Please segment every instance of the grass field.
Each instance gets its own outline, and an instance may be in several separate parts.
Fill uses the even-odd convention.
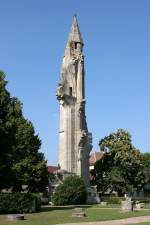
[[[107,208],[121,208],[121,204],[111,204],[103,205],[99,204],[95,204],[90,207],[94,207]],[[150,204],[149,203],[145,203],[143,208],[146,209],[150,209]]]
[[[85,207],[85,210],[87,217],[83,218],[74,218],[70,215],[72,215],[72,209],[74,208],[64,208],[44,207],[40,213],[28,214],[25,215],[25,220],[23,221],[8,221],[6,215],[0,215],[0,225],[52,225],[62,223],[80,222],[93,221],[99,221],[110,220],[127,218],[131,217],[138,216],[150,215],[150,210],[141,211],[124,213],[121,212],[120,209],[102,209],[100,208],[96,209],[92,207]],[[146,225],[150,224],[150,223],[146,223],[144,224]]]

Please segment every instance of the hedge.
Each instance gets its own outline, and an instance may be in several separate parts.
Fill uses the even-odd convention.
[[[0,212],[1,214],[10,213],[29,213],[36,212],[40,210],[40,199],[37,195],[29,193],[0,193]]]
[[[108,203],[109,204],[121,204],[121,201],[124,201],[126,199],[123,197],[115,197],[109,196],[105,196],[103,197],[102,195],[101,200]]]

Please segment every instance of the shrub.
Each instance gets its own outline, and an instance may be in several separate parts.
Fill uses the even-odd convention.
[[[0,193],[0,213],[30,213],[39,211],[40,207],[40,201],[38,196],[34,194],[28,193]]]
[[[121,204],[121,201],[124,201],[126,199],[123,197],[113,197],[110,196],[106,197],[102,197],[102,201],[104,201],[108,203],[109,204]]]
[[[79,177],[75,175],[71,176],[70,176],[64,179],[63,183],[61,184],[57,187],[55,192],[52,198],[52,201],[54,205],[68,205],[81,204],[85,203],[86,199],[86,188],[83,180]]]
[[[40,196],[41,205],[48,205],[49,203],[49,194],[45,192],[46,193],[41,193]]]

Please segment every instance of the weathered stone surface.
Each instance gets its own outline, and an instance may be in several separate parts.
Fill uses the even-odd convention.
[[[87,188],[87,203],[92,204],[96,203],[100,203],[100,199],[98,194],[96,186],[91,186]]]
[[[85,217],[86,215],[83,209],[81,208],[76,208],[74,209],[73,210],[72,217]]]
[[[139,202],[141,201],[136,201],[133,206],[135,206],[133,207],[137,210],[141,210],[140,209],[144,208],[144,203]]]
[[[100,205],[105,206],[107,205],[107,202],[101,202]]]
[[[122,201],[121,204],[121,208],[123,212],[133,211],[133,201],[129,200],[124,200],[126,201]]]
[[[9,214],[11,215],[7,215],[8,220],[24,220],[24,215],[20,214]]]
[[[89,159],[89,154],[92,148],[92,135],[88,131],[86,120],[85,109],[84,71],[84,56],[82,51],[83,49],[83,40],[80,33],[79,28],[76,17],[74,17],[73,22],[69,36],[62,64],[61,74],[61,78],[56,93],[56,95],[60,105],[60,119],[59,142],[59,164],[61,169],[69,172],[83,177],[86,182],[87,182],[89,175],[89,167],[88,163]]]

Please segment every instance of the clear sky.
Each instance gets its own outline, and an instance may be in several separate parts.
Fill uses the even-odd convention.
[[[98,140],[119,128],[125,129],[131,133],[133,140],[133,144],[143,152],[150,150],[150,0],[12,0],[0,0],[0,69],[6,71],[8,83],[8,88],[12,95],[18,97],[23,103],[23,110],[25,117],[32,121],[42,141],[42,150],[50,165],[57,165],[58,145],[59,115],[59,107],[55,95],[56,88],[59,80],[61,63],[66,43],[72,20],[73,14],[77,14],[81,32],[85,43],[84,51],[85,55],[86,83],[86,111],[89,130],[93,133],[93,145],[95,150],[99,150],[98,145]]]

